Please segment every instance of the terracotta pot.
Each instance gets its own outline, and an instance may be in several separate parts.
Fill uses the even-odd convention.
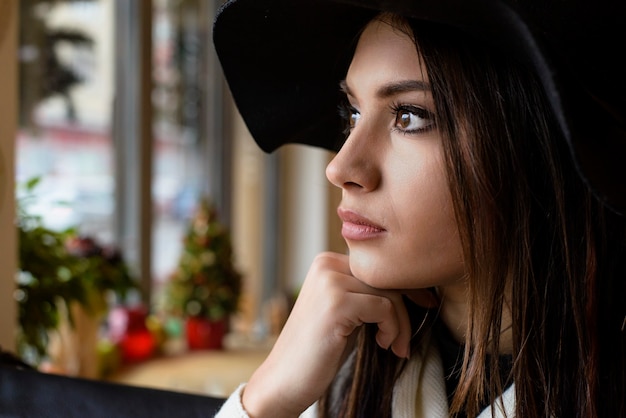
[[[217,321],[213,321],[200,317],[189,317],[186,321],[186,329],[187,345],[190,350],[213,349],[219,350],[223,348],[223,339],[226,333],[227,321],[225,318]]]

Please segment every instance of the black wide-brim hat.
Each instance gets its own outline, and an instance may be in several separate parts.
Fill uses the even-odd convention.
[[[582,177],[590,184],[598,197],[618,212],[626,213],[626,36],[626,0],[286,0],[229,0],[221,7],[214,23],[213,38],[218,56],[235,102],[251,134],[263,151],[270,152],[287,143],[299,143],[335,150],[341,136],[342,124],[337,111],[339,83],[346,75],[358,34],[373,17],[382,11],[453,27],[514,57],[537,73]]]

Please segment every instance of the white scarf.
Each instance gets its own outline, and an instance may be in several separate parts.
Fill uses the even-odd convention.
[[[439,353],[432,343],[426,343],[422,352],[414,353],[394,386],[392,409],[392,418],[449,418],[449,409],[442,363]],[[495,415],[491,413],[491,407],[487,407],[483,412],[479,414],[478,418],[514,418],[515,404],[515,390],[513,384],[495,401]]]
[[[392,413],[393,418],[449,418],[448,402],[442,363],[439,353],[433,344],[425,341],[422,351],[413,355],[400,376],[393,389]],[[513,384],[495,402],[495,414],[492,415],[490,407],[486,408],[477,418],[514,418],[515,404],[515,393]],[[245,384],[241,384],[229,398],[215,417],[220,418],[249,418],[241,402],[241,397]],[[315,403],[302,414],[299,418],[315,418],[317,414],[317,403]]]

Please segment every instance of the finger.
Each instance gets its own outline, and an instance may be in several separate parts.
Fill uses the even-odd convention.
[[[376,338],[377,344],[385,349],[391,348],[394,353],[400,357],[405,358],[409,355],[410,331],[410,322],[402,301],[400,295],[385,296],[356,293],[347,293],[342,306],[344,320],[340,322],[337,331],[341,337],[345,338],[353,333],[355,329],[365,323],[375,323],[378,327]]]
[[[349,264],[349,256],[343,254],[331,252],[323,252],[316,256],[314,263],[320,263],[323,268],[335,271],[339,273],[351,275]]]
[[[407,310],[401,293],[395,290],[391,291],[374,288],[351,276],[343,275],[342,285],[345,291],[360,294],[369,294],[383,299],[371,299],[373,304],[370,308],[377,308],[365,313],[370,315],[383,314],[386,310],[390,314],[380,318],[388,318],[393,314],[395,327],[391,327],[391,322],[385,322],[374,320],[362,321],[366,323],[377,323],[379,326],[379,332],[377,335],[377,343],[382,347],[386,349],[391,348],[396,355],[402,358],[408,358],[410,351],[411,325]],[[377,306],[376,301],[381,305]]]
[[[349,266],[349,257],[345,255],[327,252],[319,255],[315,259],[309,276],[315,277],[314,283],[318,289],[325,289],[325,304],[333,312],[345,312],[339,315],[344,321],[338,328],[338,335],[345,338],[351,335],[355,329],[364,323],[377,323],[379,328],[376,338],[379,345],[386,349],[391,348],[394,353],[400,357],[407,358],[410,351],[411,325],[401,293],[396,290],[383,290],[372,287],[352,276]],[[350,294],[364,296],[360,298],[352,298],[352,302],[343,299]]]
[[[324,252],[316,256],[307,274],[307,279],[314,278],[316,282],[318,277],[326,277],[330,274],[334,276],[339,275],[345,276],[352,279],[352,277],[349,265],[349,260],[348,256],[341,254],[329,252]],[[305,280],[304,286],[306,285],[309,280]]]
[[[393,303],[397,317],[399,328],[399,332],[391,346],[392,351],[400,358],[408,358],[410,353],[410,343],[412,332],[410,319],[404,302],[401,295],[397,293],[395,293],[389,297]]]

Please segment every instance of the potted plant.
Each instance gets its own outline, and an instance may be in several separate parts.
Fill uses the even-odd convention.
[[[187,342],[190,349],[222,349],[222,340],[227,330],[230,316],[237,311],[241,292],[242,278],[234,265],[232,248],[229,231],[219,222],[215,207],[206,199],[201,199],[195,213],[190,222],[183,243],[183,247],[176,270],[171,274],[166,291],[166,306],[170,312],[185,318]]]
[[[71,332],[79,333],[88,329],[93,338],[97,338],[98,321],[108,311],[108,296],[113,295],[123,302],[127,292],[137,289],[136,282],[131,275],[119,251],[98,245],[92,238],[77,236],[75,229],[55,231],[45,227],[39,217],[28,214],[27,207],[29,202],[36,197],[33,192],[39,181],[39,177],[25,183],[25,196],[18,199],[17,216],[17,226],[19,237],[19,252],[16,297],[18,304],[18,351],[23,358],[34,366],[51,357],[51,337],[61,333],[63,327],[69,326]],[[79,358],[74,359],[78,364],[75,370],[61,370],[73,374],[94,377],[96,363],[93,356],[97,355],[95,346],[90,345],[84,335],[77,336],[74,351],[70,355],[80,358],[84,354],[90,357],[84,361]],[[91,371],[80,370],[81,364]]]

